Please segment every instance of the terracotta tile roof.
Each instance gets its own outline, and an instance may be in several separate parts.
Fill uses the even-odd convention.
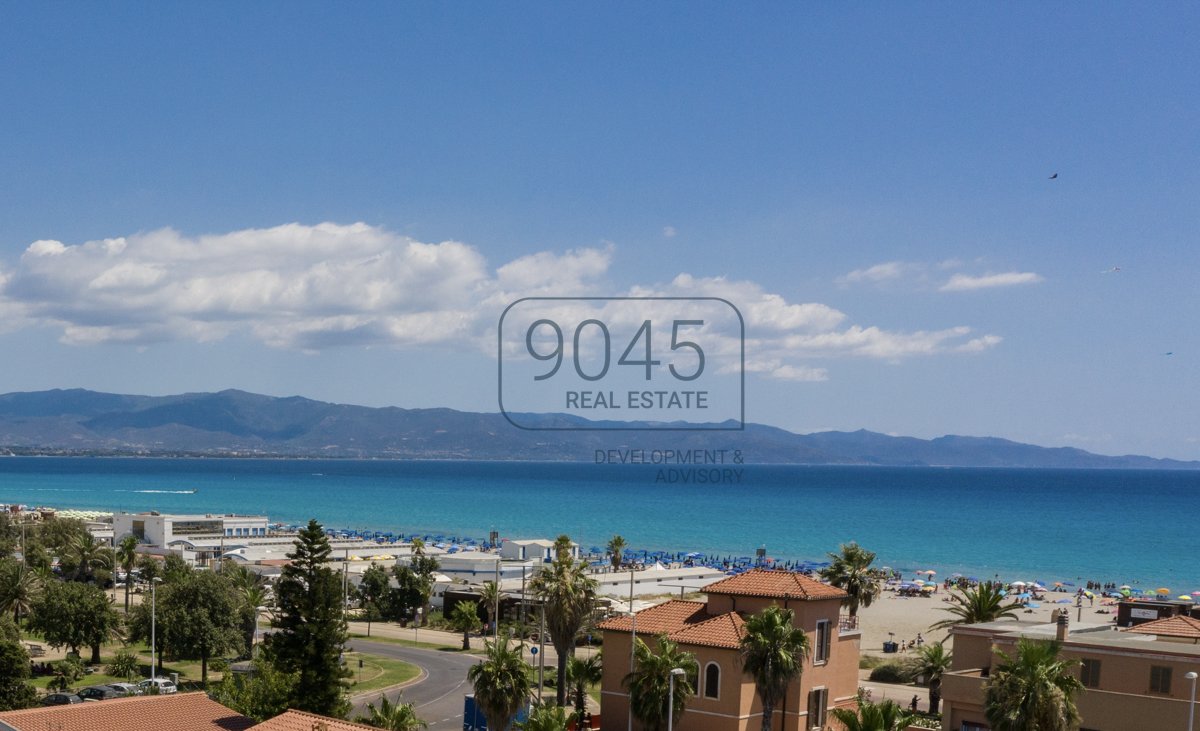
[[[840,589],[817,581],[797,572],[767,569],[754,569],[709,585],[702,590],[707,594],[714,594],[807,600],[842,599],[848,595]]]
[[[740,641],[744,633],[745,622],[738,613],[729,612],[698,623],[688,625],[669,634],[669,639],[680,644],[685,644],[736,649],[740,646]]]
[[[255,725],[253,721],[210,699],[203,693],[178,693],[169,695],[128,697],[89,703],[11,711],[0,713],[0,722],[19,731],[45,731],[49,728],[58,731],[245,731]]]
[[[372,727],[346,721],[295,710],[289,710],[282,714],[252,727],[252,731],[315,731],[322,728],[320,724],[324,724],[324,731],[359,731],[363,729],[372,729]]]
[[[710,617],[706,612],[706,604],[702,602],[672,600],[662,604],[637,612],[636,631],[640,634],[645,633],[649,635],[671,633],[688,624],[704,621]],[[629,632],[633,629],[631,618],[627,616],[621,616],[604,621],[598,625],[599,629],[616,631]]]
[[[1180,615],[1159,619],[1122,630],[1131,633],[1193,639],[1200,639],[1200,620],[1187,616]]]

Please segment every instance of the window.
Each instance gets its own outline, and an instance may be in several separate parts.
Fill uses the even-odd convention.
[[[816,627],[815,645],[813,654],[814,664],[821,664],[827,662],[829,658],[830,643],[831,635],[831,624],[829,620],[818,620]]]
[[[1098,688],[1100,681],[1101,664],[1099,660],[1091,659],[1084,659],[1081,661],[1080,680],[1083,686],[1089,688]]]
[[[1169,694],[1171,689],[1171,668],[1163,666],[1151,666],[1150,685],[1150,692]]]
[[[808,702],[808,723],[807,727],[811,730],[824,728],[826,719],[828,690],[825,688],[817,688],[810,691]]]
[[[988,727],[965,721],[962,722],[960,731],[988,731]]]
[[[705,668],[704,693],[704,697],[712,699],[719,699],[720,672],[720,668],[718,664],[714,662],[710,662]]]

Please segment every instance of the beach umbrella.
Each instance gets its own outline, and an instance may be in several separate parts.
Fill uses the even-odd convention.
[[[1181,595],[1177,597],[1179,600],[1188,601],[1193,601],[1193,598],[1189,595]]]
[[[1130,590],[1132,587],[1128,585],[1121,585],[1118,589],[1125,590]]]
[[[930,585],[926,585],[921,587],[921,591],[924,592],[933,592],[935,588],[934,586]]]
[[[1200,596],[1200,590],[1196,590],[1198,591],[1194,591],[1190,594],[1193,596]]]
[[[1026,582],[1020,581],[1016,581],[1011,583],[1011,586],[1016,587],[1023,587],[1027,585]]]
[[[1170,595],[1171,593],[1170,588],[1161,587],[1156,590],[1156,592],[1161,595]]]

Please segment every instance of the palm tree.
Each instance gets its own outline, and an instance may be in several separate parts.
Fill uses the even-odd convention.
[[[569,719],[563,707],[540,704],[533,709],[526,721],[517,724],[517,728],[523,731],[568,731]]]
[[[655,654],[639,637],[635,642],[635,670],[624,677],[623,684],[629,691],[632,713],[643,725],[647,731],[664,731],[668,720],[668,703],[672,706],[675,721],[684,713],[687,699],[696,693],[690,678],[698,674],[698,665],[692,653],[680,651],[677,645],[662,634],[658,639],[659,652]],[[674,684],[674,696],[670,695],[672,670],[683,668],[688,673],[677,678]]]
[[[870,567],[876,556],[874,552],[864,549],[855,542],[840,545],[840,553],[828,553],[831,560],[830,565],[821,571],[820,575],[834,586],[843,589],[849,595],[845,602],[848,606],[850,616],[855,617],[860,606],[867,607],[880,595],[880,586],[876,574]]]
[[[457,602],[448,620],[450,628],[463,633],[462,646],[463,651],[470,649],[470,632],[477,630],[482,626],[476,605],[473,601],[466,600]]]
[[[950,596],[952,605],[941,609],[955,616],[931,625],[931,629],[939,629],[961,624],[975,624],[995,621],[1004,618],[1017,618],[1016,611],[1022,607],[1019,603],[1013,602],[1007,605],[1003,605],[1004,595],[1000,583],[987,581],[980,584],[974,589],[968,588],[959,593],[951,591]]]
[[[985,716],[994,731],[1024,731],[1028,729],[1039,731],[1073,731],[1078,728],[1080,718],[1073,696],[1084,687],[1073,672],[1077,661],[1062,659],[1059,655],[1060,645],[1057,641],[1041,642],[1020,639],[1015,656],[998,653],[1001,661],[985,685]]]
[[[14,562],[8,562],[4,574],[5,585],[0,586],[0,612],[12,612],[14,621],[18,626],[22,616],[30,613],[34,604],[41,596],[45,581],[39,571]]]
[[[129,609],[130,586],[132,581],[131,573],[137,561],[136,549],[140,542],[135,535],[127,535],[120,540],[115,550],[115,557],[118,564],[125,573],[124,606],[125,612],[128,613]]]
[[[885,700],[877,704],[867,700],[860,700],[857,712],[850,709],[832,709],[829,714],[845,727],[845,731],[901,731],[908,728],[913,718],[912,714],[905,711],[893,700]]]
[[[530,581],[530,589],[544,605],[546,626],[557,654],[557,680],[556,689],[558,705],[565,705],[566,693],[566,666],[568,658],[573,654],[575,638],[595,610],[597,582],[586,574],[586,564],[575,561],[567,550],[560,550],[556,558],[549,567],[543,569]],[[562,544],[565,538],[567,547],[571,541],[562,535],[555,544]]]
[[[754,680],[757,693],[763,706],[762,731],[771,731],[774,707],[785,698],[788,685],[801,677],[804,662],[809,653],[809,642],[804,630],[793,626],[794,611],[776,606],[770,606],[745,620],[745,632],[740,643],[740,658],[743,668]]]
[[[95,569],[110,569],[113,564],[112,551],[95,540],[94,536],[85,533],[75,537],[66,550],[76,566],[74,577],[75,581],[91,581]]]
[[[619,570],[621,566],[624,551],[627,545],[624,538],[619,535],[614,535],[607,545],[610,561],[614,570]]]
[[[418,537],[414,537],[411,539],[412,553],[415,556],[425,556],[425,544],[424,540]]]
[[[586,658],[570,657],[567,668],[568,681],[573,689],[576,714],[577,719],[582,719],[586,709],[586,692],[588,687],[600,682],[602,678],[602,666],[601,653],[598,652]]]
[[[929,709],[931,713],[937,714],[940,701],[940,691],[943,674],[950,669],[953,653],[946,651],[943,642],[932,642],[922,646],[916,655],[908,661],[908,670],[914,678],[923,676],[929,689]]]
[[[483,583],[478,593],[487,619],[487,624],[490,628],[492,621],[499,621],[499,616],[492,617],[499,604],[506,596],[494,581],[488,581]]]
[[[428,728],[428,723],[416,715],[414,704],[410,703],[402,703],[398,695],[396,702],[392,703],[384,694],[380,699],[379,707],[369,703],[367,707],[367,715],[356,717],[357,722],[388,731],[419,731]]]
[[[572,542],[569,536],[565,534],[561,534],[554,540],[554,555],[555,559],[560,559],[565,555],[569,555],[572,546]]]
[[[469,669],[467,675],[474,688],[476,704],[485,716],[488,728],[500,731],[508,728],[513,718],[529,698],[532,686],[528,668],[519,649],[509,649],[507,638],[495,641],[485,641],[485,652],[483,660]]]

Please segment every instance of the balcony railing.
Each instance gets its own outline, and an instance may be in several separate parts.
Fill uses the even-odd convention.
[[[839,632],[858,631],[858,617],[846,614],[839,616]]]

